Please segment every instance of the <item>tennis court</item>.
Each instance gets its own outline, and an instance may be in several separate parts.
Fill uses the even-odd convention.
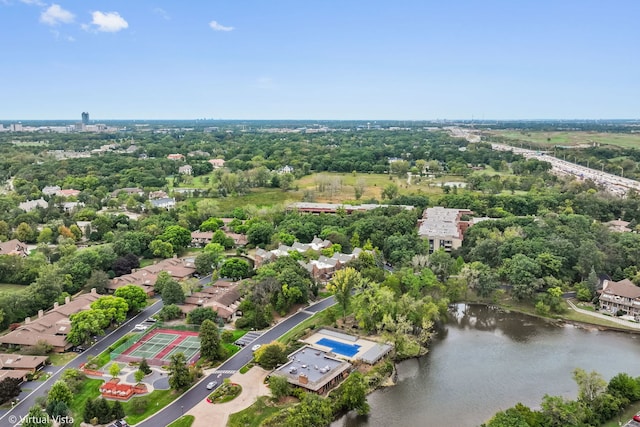
[[[134,343],[128,348],[121,352],[116,358],[121,361],[128,362],[138,362],[145,358],[149,364],[162,366],[169,364],[171,356],[177,353],[182,352],[188,362],[193,363],[199,358],[200,348],[200,341],[197,332],[162,329],[154,329]]]

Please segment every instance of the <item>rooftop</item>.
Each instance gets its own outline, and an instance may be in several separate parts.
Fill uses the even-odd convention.
[[[330,353],[321,350],[310,346],[305,346],[288,356],[290,361],[277,369],[274,372],[287,378],[291,383],[302,386],[305,388],[316,391],[320,389],[338,375],[351,367],[349,363],[330,356]]]

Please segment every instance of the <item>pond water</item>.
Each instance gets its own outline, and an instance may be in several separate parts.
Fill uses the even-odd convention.
[[[572,378],[572,371],[576,368],[599,372],[608,380],[619,372],[625,372],[633,376],[640,376],[640,335],[590,329],[568,325],[559,326],[541,319],[518,313],[507,313],[486,306],[460,304],[453,307],[450,321],[431,345],[429,354],[419,359],[408,360],[398,364],[398,381],[396,386],[378,390],[367,397],[372,411],[364,418],[351,413],[332,423],[332,427],[393,426],[477,426],[486,421],[496,412],[520,402],[537,409],[542,398],[546,394],[576,398],[577,387]]]

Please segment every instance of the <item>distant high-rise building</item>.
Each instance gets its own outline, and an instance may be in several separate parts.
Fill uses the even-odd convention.
[[[89,113],[87,112],[82,112],[82,124],[87,125],[89,124]]]

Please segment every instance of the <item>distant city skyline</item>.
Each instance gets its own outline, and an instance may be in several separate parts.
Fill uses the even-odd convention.
[[[0,120],[81,120],[81,112],[91,112],[91,123],[103,120],[159,120],[208,118],[224,120],[363,120],[512,119],[640,119],[640,85],[637,78],[640,60],[636,54],[640,31],[640,2],[633,0],[581,0],[522,2],[504,0],[436,2],[432,0],[296,2],[289,0],[230,2],[112,1],[90,4],[84,1],[0,0],[0,40],[4,40],[5,67],[0,68],[1,93]]]

